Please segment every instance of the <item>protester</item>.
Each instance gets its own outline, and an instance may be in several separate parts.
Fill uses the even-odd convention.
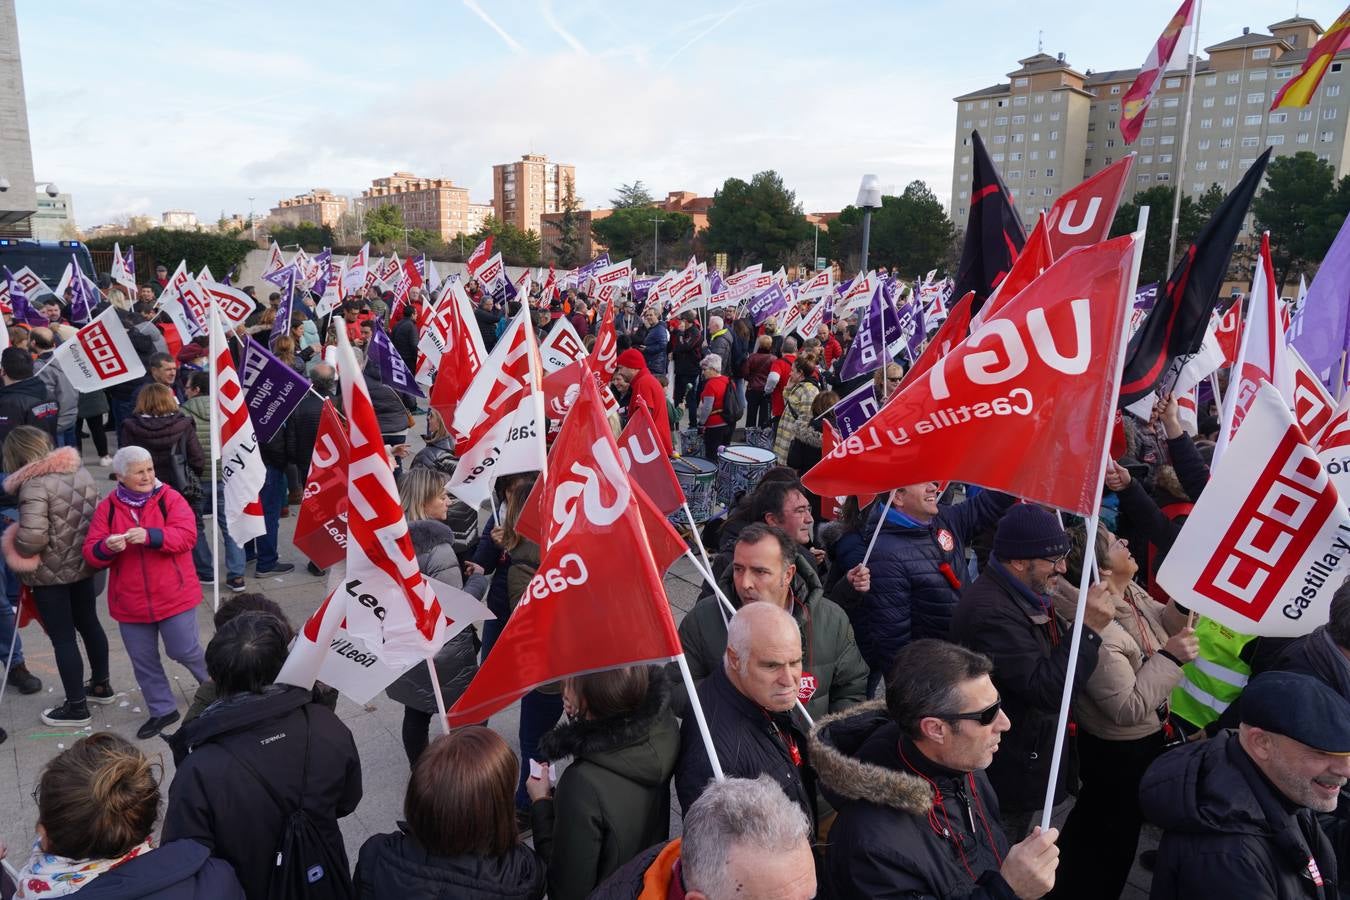
[[[119,447],[137,446],[149,451],[154,464],[155,477],[194,503],[202,493],[199,477],[204,473],[207,460],[193,419],[181,410],[171,388],[157,383],[144,385],[137,396],[132,416],[119,423],[118,437]]]
[[[727,776],[749,778],[764,774],[771,776],[814,823],[816,810],[812,774],[807,764],[805,735],[793,722],[789,714],[797,702],[801,684],[803,649],[796,619],[774,603],[744,604],[733,616],[728,627],[726,651],[722,666],[714,668],[698,687],[697,692],[721,767]],[[680,806],[687,812],[712,779],[712,769],[694,716],[685,716],[681,728],[681,752],[675,780]]]
[[[739,531],[733,547],[732,561],[718,581],[722,591],[736,608],[758,601],[767,601],[790,613],[799,628],[803,654],[803,673],[799,696],[813,719],[866,700],[867,667],[857,649],[853,631],[843,611],[826,597],[815,569],[789,536],[779,528],[756,521]],[[718,598],[710,596],[702,598],[680,623],[679,634],[691,674],[697,683],[721,666],[727,647],[727,614]],[[687,700],[680,689],[678,707],[682,711]]]
[[[707,353],[718,357],[720,367],[718,374],[732,376],[731,361],[733,338],[730,328],[724,327],[724,319],[718,315],[710,315],[707,320],[708,324]]]
[[[1338,881],[1336,856],[1317,815],[1333,813],[1350,774],[1350,702],[1316,678],[1299,673],[1269,672],[1254,677],[1243,692],[1240,727],[1162,754],[1144,775],[1139,796],[1145,819],[1163,828],[1149,896],[1158,900],[1204,897],[1328,898]]]
[[[34,376],[33,360],[27,351],[11,346],[0,352],[0,406],[0,442],[15,428],[21,425],[35,426],[46,432],[56,445],[58,433],[59,408],[44,382]]]
[[[408,531],[421,573],[427,578],[457,588],[464,588],[460,564],[453,546],[454,534],[444,520],[452,501],[446,487],[445,476],[432,469],[416,466],[405,473],[399,485],[400,502],[408,523]],[[402,742],[411,767],[427,746],[429,730],[438,708],[427,665],[415,665],[386,689],[387,696],[404,706]],[[472,627],[461,631],[443,645],[429,661],[436,672],[442,698],[447,709],[454,704],[477,672],[477,637]],[[486,588],[486,578],[477,576],[481,586],[476,595]]]
[[[667,840],[670,820],[670,784],[680,747],[678,725],[668,705],[669,691],[661,671],[640,666],[596,672],[564,679],[562,694],[567,720],[542,737],[537,745],[542,770],[525,785],[532,801],[533,845],[549,866],[549,900],[584,900],[603,879],[651,845]],[[552,767],[568,756],[571,760],[552,789]]]
[[[214,632],[219,632],[229,621],[246,612],[258,612],[273,616],[282,625],[289,644],[294,637],[294,631],[289,620],[279,605],[261,593],[237,593],[223,601],[213,617]],[[214,682],[209,679],[199,685],[183,718],[181,727],[185,727],[219,699],[219,692]],[[316,683],[316,696],[321,692]]]
[[[752,779],[731,777],[712,783],[686,812],[682,838],[652,847],[617,871],[591,895],[591,900],[658,900],[685,896],[691,900],[748,900],[755,897],[777,900],[809,900],[817,895],[817,880],[810,842],[812,831],[807,817],[768,775]]]
[[[1026,836],[1033,814],[1041,807],[1051,775],[1050,765],[1071,647],[1071,623],[1055,613],[1051,599],[1071,545],[1053,513],[1032,504],[1017,504],[999,522],[989,563],[978,579],[966,587],[951,619],[952,639],[994,661],[993,682],[1012,723],[987,774],[999,797],[1005,832],[1011,840]],[[1108,584],[1100,581],[1089,590],[1075,677],[1078,689],[1091,678],[1098,663],[1104,629],[1115,621],[1115,602]],[[1065,763],[1073,749],[1069,741],[1055,781],[1054,802],[1059,804],[1066,794]]]
[[[788,448],[786,464],[802,476],[822,459],[823,425],[828,419],[832,424],[831,411],[840,398],[831,390],[820,390],[812,402],[809,419],[798,422],[797,432]],[[804,489],[814,521],[823,521],[821,498],[813,492]]]
[[[533,850],[520,842],[512,802],[519,760],[499,735],[483,726],[461,727],[431,743],[415,764],[407,787],[399,831],[373,835],[360,848],[354,879],[359,900],[435,900],[449,896],[466,900],[540,900],[547,890],[545,866]]]
[[[1000,738],[1010,727],[990,675],[992,665],[988,657],[939,640],[925,639],[910,643],[899,652],[887,681],[886,698],[821,720],[811,736],[811,756],[825,794],[839,809],[830,833],[829,874],[836,897],[902,897],[1037,898],[1054,884],[1057,859],[1056,830],[1039,831],[1011,848],[998,819],[998,800],[984,771],[998,752]]]
[[[1157,602],[1132,579],[1139,569],[1126,543],[1100,524],[1090,551],[1085,549],[1085,527],[1080,523],[1068,529],[1070,547],[1066,573],[1068,581],[1056,595],[1056,608],[1065,619],[1071,619],[1087,551],[1095,554],[1099,573],[1109,586],[1114,605],[1114,620],[1100,632],[1101,642],[1097,665],[1089,678],[1082,679],[1073,704],[1081,784],[1063,830],[1060,846],[1065,855],[1053,895],[1069,899],[1094,894],[1108,899],[1120,896],[1134,861],[1142,819],[1138,804],[1139,782],[1150,763],[1170,745],[1180,743],[1183,735],[1171,716],[1169,697],[1182,678],[1181,667],[1198,657],[1198,642],[1183,613]]]
[[[323,859],[304,860],[311,884],[331,877],[335,895],[350,895],[349,866],[337,820],[353,812],[362,797],[361,765],[351,733],[329,708],[314,701],[311,690],[273,683],[286,658],[289,627],[266,613],[246,612],[226,623],[209,642],[205,661],[220,698],[170,738],[177,770],[170,786],[162,840],[195,839],[233,866],[248,897],[266,897],[283,836],[294,828],[292,814],[301,809],[323,850]]]
[[[41,327],[31,330],[31,341],[35,356],[36,375],[47,387],[48,396],[58,404],[57,431],[57,446],[76,446],[75,428],[79,414],[79,395],[68,377],[59,365],[53,365],[57,340],[51,328]]]
[[[697,424],[702,429],[705,454],[704,459],[717,460],[719,448],[730,443],[735,425],[724,414],[728,392],[735,390],[729,378],[721,373],[723,360],[716,354],[710,353],[701,361],[701,372],[704,382],[700,395],[697,411]]]
[[[842,581],[833,595],[848,610],[864,656],[870,668],[869,696],[887,672],[892,671],[895,654],[912,639],[948,638],[951,622],[967,573],[966,547],[976,534],[994,525],[1016,498],[985,490],[963,503],[953,505],[939,504],[940,491],[937,482],[924,482],[894,489],[889,504],[884,500],[872,508],[863,529],[845,534],[836,545],[837,566],[847,572],[862,564],[867,545],[880,527],[868,566],[871,575],[869,592],[850,594],[850,582]]]
[[[162,385],[175,392],[175,399],[180,401],[184,399],[178,394],[177,384],[178,364],[174,357],[166,352],[158,352],[150,356],[146,366],[147,372],[145,380],[138,388],[138,392],[152,384]]]
[[[110,410],[107,394],[104,390],[79,391],[77,403],[78,416],[75,430],[76,438],[76,448],[83,453],[83,440],[86,428],[100,463],[105,469],[111,466],[111,459],[105,426],[105,420]]]
[[[750,355],[747,361],[746,394],[746,404],[747,412],[746,427],[769,427],[772,423],[769,395],[766,390],[766,384],[775,359],[772,352],[773,342],[772,336],[765,334],[757,339],[755,352]]]
[[[192,569],[191,552],[196,540],[195,515],[180,493],[156,480],[151,455],[143,448],[129,446],[118,449],[112,468],[119,484],[96,508],[83,544],[83,557],[94,569],[109,569],[108,600],[110,614],[119,624],[119,630],[151,717],[136,731],[141,740],[149,739],[179,718],[173,691],[164,672],[158,646],[162,639],[167,656],[185,666],[201,683],[209,676],[197,633],[196,608],[202,599],[201,585]]]
[[[655,424],[655,429],[666,454],[670,455],[673,450],[672,439],[668,419],[665,413],[666,398],[664,388],[648,370],[646,359],[642,352],[634,348],[630,348],[619,354],[617,361],[618,371],[631,382],[629,415],[632,416],[632,405],[640,399],[645,403]]]
[[[494,487],[495,503],[485,529],[479,539],[478,544],[465,568],[467,575],[482,574],[491,576],[488,593],[484,602],[495,618],[483,623],[481,659],[486,659],[507,621],[511,610],[508,587],[508,577],[512,562],[511,551],[524,539],[515,532],[515,525],[521,514],[538,473],[515,473],[500,477]]]
[[[821,343],[823,355],[822,363],[826,369],[832,369],[836,361],[843,356],[842,346],[831,330],[829,325],[822,323],[817,330],[817,336]]]
[[[166,840],[157,848],[152,844],[161,794],[153,763],[138,749],[119,735],[100,731],[75,742],[45,765],[34,793],[38,811],[37,834],[31,853],[17,877],[20,898],[44,898],[78,893],[81,898],[168,900],[243,900],[245,893],[229,863],[211,856],[208,847],[194,840]]]
[[[673,397],[677,406],[683,404],[687,412],[689,427],[697,426],[698,390],[701,374],[701,362],[704,355],[704,341],[702,331],[697,323],[697,318],[693,310],[682,313],[676,324],[676,329],[670,336],[669,346],[673,363],[674,379]]]
[[[784,404],[774,441],[774,452],[780,463],[786,464],[790,445],[803,428],[809,430],[812,405],[820,389],[811,380],[813,366],[807,358],[798,358],[794,363],[784,395]]]
[[[646,368],[654,375],[666,375],[669,369],[670,356],[669,351],[670,333],[656,310],[646,310],[642,316],[642,321],[647,329],[642,341],[640,349],[646,361]]]
[[[193,552],[193,559],[199,580],[210,583],[216,576],[214,554],[214,533],[218,531],[224,547],[225,585],[232,591],[239,592],[245,590],[244,573],[247,559],[245,550],[235,543],[229,534],[224,493],[223,459],[215,462],[215,530],[207,528],[205,517],[212,512],[212,499],[209,488],[204,483],[195,508],[198,536]],[[181,407],[182,412],[192,420],[195,427],[198,444],[205,450],[211,447],[211,399],[209,395],[210,377],[208,371],[192,372],[183,390],[186,398]],[[298,407],[289,420],[287,426],[299,411]]]

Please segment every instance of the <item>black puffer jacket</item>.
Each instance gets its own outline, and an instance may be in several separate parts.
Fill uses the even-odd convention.
[[[1264,900],[1293,900],[1297,898],[1336,898],[1337,864],[1331,845],[1308,808],[1293,810],[1263,776],[1240,745],[1236,731],[1223,731],[1213,738],[1164,753],[1149,767],[1140,785],[1140,803],[1145,818],[1164,829],[1149,895],[1156,900],[1193,900],[1200,897],[1257,898]],[[1320,889],[1308,875],[1310,859],[1314,859],[1324,885]]]
[[[365,373],[367,386],[380,431],[384,436],[402,434],[410,428],[408,411],[398,393],[392,388],[377,380],[378,372],[368,366]],[[340,394],[334,399],[338,409],[344,413]]]
[[[31,425],[46,431],[55,443],[59,413],[58,404],[50,394],[45,383],[36,376],[7,385],[0,386],[0,443],[18,425]]]
[[[556,726],[539,741],[540,758],[550,761],[573,757],[561,776],[554,796],[531,805],[535,847],[549,865],[549,900],[583,900],[600,882],[649,845],[667,840],[670,820],[670,783],[680,748],[678,725],[669,707],[669,690],[663,675],[653,668],[647,699],[632,715],[598,721],[581,719]]]
[[[997,798],[984,772],[958,773],[926,759],[888,716],[883,701],[874,701],[819,721],[811,739],[811,757],[823,792],[839,812],[830,832],[827,871],[835,897],[956,898],[1011,900],[1016,896],[997,870],[1009,847],[1000,825]],[[934,819],[947,834],[940,833],[932,823]]]
[[[283,428],[285,452],[289,455],[288,462],[297,466],[302,477],[306,476],[311,465],[325,401],[312,391],[306,391],[298,405],[287,419]]]
[[[1052,611],[1032,604],[993,557],[980,577],[964,589],[952,621],[951,640],[990,657],[994,667],[992,677],[1012,726],[1002,737],[1000,748],[987,772],[1004,809],[1018,812],[1037,809],[1043,804],[1071,645],[1070,624]],[[1086,684],[1096,667],[1102,639],[1085,626],[1075,676],[1076,690]],[[1065,794],[1064,774],[1073,746],[1070,740],[1063,757],[1056,794],[1057,803]]]
[[[197,437],[195,422],[180,410],[168,415],[159,416],[137,415],[121,421],[118,434],[120,446],[135,445],[143,448],[151,454],[157,478],[167,484],[174,485],[171,456],[175,447],[182,446],[188,466],[199,475],[203,473],[206,462],[205,455]]]
[[[271,684],[263,694],[236,695],[216,702],[168,739],[178,768],[169,789],[163,827],[163,842],[191,838],[209,847],[213,855],[233,864],[248,897],[266,897],[268,876],[290,810],[281,810],[258,778],[243,767],[241,759],[266,778],[273,791],[289,804],[300,803],[304,778],[303,805],[332,854],[342,861],[341,879],[348,879],[347,855],[337,820],[352,813],[362,797],[361,764],[352,734],[330,709],[313,701],[312,691],[297,687]]]
[[[882,526],[869,565],[871,579],[870,592],[858,595],[856,604],[843,604],[850,614],[860,651],[872,670],[888,673],[897,652],[912,640],[947,637],[960,591],[951,579],[964,580],[966,571],[965,546],[975,534],[995,524],[1016,498],[991,491],[984,491],[964,503],[941,506],[937,515],[928,525],[906,526],[889,518]],[[855,537],[839,541],[835,565],[843,574],[862,561],[862,554],[886,508],[884,500],[873,508],[864,530]]]
[[[366,840],[360,849],[354,877],[357,897],[361,900],[509,900],[538,900],[544,896],[546,887],[544,864],[529,846],[519,844],[503,857],[440,857],[429,854],[412,836],[401,831],[375,835]]]
[[[390,338],[392,345],[401,357],[410,373],[415,372],[418,352],[417,348],[418,338],[418,332],[414,313],[406,313],[393,328]]]

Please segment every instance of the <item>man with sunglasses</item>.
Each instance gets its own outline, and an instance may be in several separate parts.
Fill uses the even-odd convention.
[[[990,675],[992,664],[986,656],[943,641],[922,638],[901,649],[887,683],[885,702],[876,701],[821,720],[811,738],[811,758],[824,793],[839,809],[830,833],[827,872],[835,897],[890,897],[1037,898],[1052,888],[1058,860],[1057,830],[1039,831],[1011,848],[999,821],[998,800],[985,774],[1011,724]]]
[[[1005,830],[1012,839],[1025,836],[1045,794],[1071,646],[1071,623],[1054,612],[1051,594],[1060,587],[1060,575],[1065,571],[1069,540],[1055,515],[1039,506],[1018,503],[999,521],[989,562],[979,578],[964,589],[952,621],[951,639],[993,660],[993,683],[1013,724],[987,774],[999,798]],[[1101,646],[1100,634],[1114,619],[1114,603],[1107,584],[1101,581],[1089,590],[1075,684],[1084,685],[1096,667]],[[1065,798],[1064,767],[1062,762],[1055,794],[1056,805]]]

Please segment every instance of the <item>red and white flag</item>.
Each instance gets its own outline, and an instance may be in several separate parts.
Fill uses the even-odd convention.
[[[489,258],[492,254],[493,235],[489,234],[473,251],[465,262],[470,276],[476,275],[477,271]]]
[[[819,327],[824,321],[824,317],[830,297],[821,297],[799,320],[796,324],[796,331],[804,340],[816,337]]]
[[[1177,11],[1169,21],[1143,64],[1137,77],[1122,97],[1120,129],[1126,144],[1132,143],[1138,136],[1150,103],[1162,85],[1165,71],[1179,55],[1181,61],[1185,61],[1189,52],[1189,41],[1185,39],[1190,27],[1194,4],[1194,0],[1183,0]]]
[[[209,316],[206,292],[187,269],[182,260],[169,278],[155,305],[166,313],[177,330],[181,343],[185,344],[197,337],[207,333]]]
[[[91,392],[145,376],[145,368],[114,308],[109,308],[78,330],[74,336],[56,347],[49,364],[57,364],[78,392]]]
[[[369,242],[365,242],[355,257],[346,263],[346,268],[341,280],[342,289],[345,295],[360,290],[365,287],[370,269],[369,256]]]
[[[999,283],[986,301],[972,318],[970,325],[972,331],[978,328],[984,321],[993,316],[1052,265],[1055,259],[1045,213],[1041,213],[1022,250],[1017,255],[1009,272]]]
[[[1107,239],[1134,161],[1134,154],[1129,154],[1061,195],[1046,215],[1046,219],[1053,258],[1058,258],[1075,247],[1091,245]]]
[[[633,271],[631,258],[607,266],[593,273],[590,277],[588,296],[596,303],[612,302],[618,299],[620,289],[630,287]]]
[[[119,244],[115,242],[110,274],[110,278],[122,286],[127,291],[128,297],[135,299],[137,292],[137,285],[130,266],[121,251]],[[129,247],[128,256],[134,251]]]
[[[1100,493],[1102,463],[1118,389],[1123,334],[1133,295],[1140,241],[1134,234],[1070,252],[1007,304],[1002,310],[918,378],[908,380],[887,404],[803,476],[804,484],[821,496],[882,492],[901,485],[930,480],[957,480],[981,485],[1086,516],[1095,511]]]
[[[231,539],[240,546],[266,532],[259,496],[265,480],[265,471],[243,389],[218,315],[208,316],[215,382],[212,423],[213,458],[220,460],[226,525]]]
[[[582,672],[672,660],[682,652],[642,514],[644,496],[630,483],[593,382],[582,380],[581,395],[555,443],[541,495],[543,516],[540,564],[492,651],[448,716],[452,725],[479,722],[510,704],[536,686]]]
[[[825,267],[802,285],[797,297],[803,300],[826,296],[834,291],[834,275],[832,267]]]
[[[1335,400],[1295,347],[1289,343],[1286,348],[1290,358],[1289,363],[1292,378],[1293,408],[1296,420],[1306,436],[1312,441],[1320,434],[1336,412],[1337,405]]]
[[[552,327],[540,344],[540,352],[544,373],[550,374],[558,371],[573,363],[580,361],[588,355],[585,345],[567,316],[561,316],[553,322]]]
[[[263,272],[263,277],[274,274],[284,268],[285,264],[282,252],[277,242],[273,240],[269,249],[269,258]]]
[[[683,492],[646,403],[640,397],[634,404],[627,424],[620,435],[617,442],[621,460],[633,483],[639,487],[662,513],[669,515],[681,508],[685,500]]]
[[[1320,460],[1345,503],[1350,503],[1350,394],[1348,394],[1332,417],[1312,441]]]
[[[227,326],[233,328],[243,324],[256,308],[256,302],[241,290],[229,285],[221,284],[209,278],[204,279],[198,278],[198,284],[205,293],[207,300],[215,303]]]
[[[480,332],[474,320],[469,299],[459,282],[451,282],[441,294],[441,300],[428,320],[419,343],[418,378],[430,378],[429,371],[434,369],[435,375],[428,398],[429,404],[441,417],[447,429],[453,431],[453,424],[458,403],[482,367],[487,356]]]
[[[1343,580],[1344,562],[1350,555],[1350,517],[1316,452],[1295,422],[1284,395],[1264,381],[1247,404],[1246,418],[1187,520],[1157,574],[1157,583],[1182,605],[1239,632],[1271,637],[1301,636],[1328,620],[1331,596]]]
[[[1234,435],[1240,427],[1262,381],[1267,381],[1285,398],[1286,406],[1292,410],[1294,404],[1293,375],[1289,360],[1270,254],[1269,232],[1262,234],[1260,256],[1253,277],[1251,297],[1241,345],[1224,400],[1219,433],[1213,455],[1215,465],[1225,452]]]
[[[1220,348],[1224,356],[1223,366],[1231,366],[1236,363],[1241,342],[1241,334],[1243,326],[1243,305],[1242,298],[1238,297],[1223,314],[1218,316],[1215,328],[1215,332],[1218,339]]]
[[[325,399],[301,502],[298,513],[293,541],[296,547],[318,567],[326,569],[346,559],[348,498],[346,486],[349,468],[350,447],[346,428],[330,398]]]

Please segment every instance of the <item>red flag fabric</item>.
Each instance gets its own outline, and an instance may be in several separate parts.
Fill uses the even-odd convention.
[[[660,511],[668,515],[681,508],[684,501],[683,492],[659,436],[652,416],[645,403],[639,401],[632,411],[628,423],[618,438],[619,451],[625,468],[636,485],[640,487]]]
[[[458,437],[456,451],[461,456],[499,422],[515,411],[521,395],[531,388],[530,352],[534,345],[528,307],[522,305],[520,312],[506,329],[480,370],[461,397],[453,419],[453,429]]]
[[[1310,442],[1318,436],[1337,411],[1337,403],[1316,374],[1293,345],[1288,343],[1286,350],[1289,356],[1293,382],[1293,409],[1296,421]]]
[[[477,271],[492,255],[492,249],[494,236],[489,234],[474,250],[468,258],[466,264],[470,276],[475,275]]]
[[[1091,245],[1107,239],[1124,189],[1135,158],[1131,153],[1058,197],[1046,217],[1053,257],[1058,258],[1075,247]]]
[[[842,513],[847,495],[835,496],[821,496],[821,505],[822,517],[829,521],[836,521]],[[822,438],[821,449],[823,455],[828,455],[839,443],[838,434],[833,425],[827,420],[822,423]],[[871,504],[875,498],[876,494],[866,494],[858,497],[859,508],[865,508]]]
[[[419,371],[434,365],[437,372],[427,399],[431,408],[440,414],[447,430],[452,430],[456,407],[483,365],[486,357],[476,323],[469,321],[469,301],[459,284],[452,284],[442,294],[439,303],[429,317],[419,345]]]
[[[1126,143],[1134,142],[1142,128],[1148,107],[1163,82],[1164,72],[1175,54],[1186,27],[1191,21],[1194,0],[1183,0],[1177,11],[1167,24],[1140,69],[1139,74],[1123,96],[1120,129]],[[1188,48],[1180,47],[1182,53],[1188,52]]]
[[[592,381],[583,378],[579,398],[569,414],[553,450],[541,497],[546,512],[540,564],[489,657],[448,715],[452,726],[478,722],[509,705],[535,686],[583,672],[669,660],[681,654],[681,646],[642,518],[640,497],[623,470],[618,449],[605,418],[599,393]]]
[[[345,560],[346,552],[348,498],[346,488],[350,447],[345,427],[331,399],[325,399],[310,466],[296,522],[294,545],[319,568],[327,568]]]
[[[821,496],[875,492],[927,480],[955,480],[977,484],[1086,516],[1097,507],[1102,465],[1117,387],[1122,336],[1133,297],[1137,242],[1132,234],[1069,253],[919,379],[910,381],[876,414],[805,475],[804,484]]]
[[[1233,302],[1225,312],[1219,317],[1215,330],[1219,345],[1224,355],[1224,366],[1231,366],[1235,364],[1237,359],[1243,325],[1242,309],[1243,305],[1240,298]]]
[[[1042,213],[1022,249],[1015,258],[1011,269],[984,304],[971,319],[971,330],[975,329],[984,321],[993,316],[1016,297],[1018,293],[1031,283],[1053,264],[1054,258],[1046,215]]]
[[[975,295],[972,290],[952,306],[946,320],[930,340],[922,353],[906,373],[901,385],[917,381],[919,377],[969,336],[972,312],[972,305]]]

